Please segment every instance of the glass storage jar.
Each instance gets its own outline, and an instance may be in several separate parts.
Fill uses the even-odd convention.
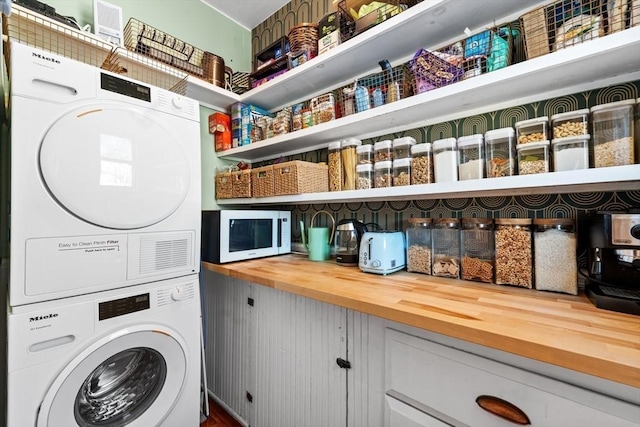
[[[433,220],[432,239],[432,274],[435,276],[459,278],[460,266],[460,238],[459,233],[460,221],[456,218],[439,218]]]
[[[518,153],[518,170],[520,175],[543,173],[550,171],[549,156],[549,141],[542,141],[540,142],[522,144],[518,144],[516,148]]]
[[[361,189],[366,189],[373,188],[373,172],[374,164],[359,164],[356,166],[357,178],[357,182],[356,189],[360,190]]]
[[[539,117],[514,123],[516,131],[518,144],[524,144],[548,140],[548,133],[547,129],[549,120],[547,116]]]
[[[410,185],[412,158],[402,158],[400,159],[394,159],[393,162],[393,186],[403,186]]]
[[[447,138],[434,141],[433,145],[434,173],[435,183],[458,181],[458,154],[456,142],[456,138]]]
[[[356,148],[361,145],[361,141],[355,138],[349,138],[342,141],[341,146],[341,157],[343,169],[343,183],[342,190],[352,190],[356,189],[357,178],[356,173],[357,157]]]
[[[534,228],[534,254],[535,276],[535,289],[560,292],[576,295],[578,290],[577,281],[577,272],[575,221],[569,218],[547,218],[533,220]]]
[[[487,162],[486,169],[486,173],[488,178],[507,176],[511,176],[516,174],[516,153],[515,132],[512,127],[490,130],[486,132],[484,137],[485,141]]]
[[[330,191],[341,191],[343,183],[343,171],[341,155],[341,141],[337,141],[328,144],[328,182]]]
[[[475,135],[465,136],[458,138],[457,144],[459,155],[458,175],[460,180],[479,179],[484,177],[485,162],[484,151],[484,139],[482,134],[476,134]]]
[[[374,183],[375,188],[380,188],[391,187],[393,184],[393,174],[392,161],[382,161],[374,163]]]
[[[432,144],[430,143],[420,143],[411,147],[412,157],[411,182],[413,184],[426,184],[434,182],[433,173]]]
[[[462,218],[461,223],[461,275],[462,279],[489,283],[493,283],[494,279],[494,246],[493,219],[489,218]]]
[[[432,218],[409,218],[406,231],[407,253],[407,271],[412,272],[416,272],[431,275],[431,244],[432,246],[431,232]]]
[[[589,133],[588,128],[589,109],[582,109],[579,110],[556,114],[551,116],[552,132],[552,139],[583,135]]]
[[[394,160],[398,159],[409,158],[411,157],[411,148],[416,144],[416,140],[412,137],[408,136],[394,139],[392,144],[393,150],[393,158]]]
[[[591,108],[593,127],[594,164],[595,168],[602,167],[628,165],[634,163],[634,141],[633,112],[634,100],[626,100],[595,106]]]
[[[533,284],[532,225],[532,220],[527,218],[494,218],[495,262],[495,283],[501,285],[510,285],[528,288],[532,288]]]
[[[589,168],[589,143],[590,135],[570,136],[552,140],[552,144],[554,171],[565,171],[583,169]]]
[[[382,140],[384,141],[379,141],[374,144],[374,162],[383,161],[389,161],[393,160],[392,141],[390,140]]]
[[[359,165],[366,164],[373,164],[374,162],[373,149],[373,145],[369,144],[364,144],[356,147],[356,151]]]

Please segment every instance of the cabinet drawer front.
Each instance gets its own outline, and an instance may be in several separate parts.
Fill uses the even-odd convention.
[[[385,396],[386,404],[386,410],[388,411],[387,422],[385,423],[385,427],[449,427],[450,425],[394,398],[389,395]]]
[[[507,401],[525,413],[533,426],[579,425],[583,427],[620,426],[636,426],[640,416],[639,407],[536,374],[387,328],[385,340],[386,353],[385,362],[385,388],[387,395],[403,400],[410,399],[446,415],[462,423],[477,426],[514,426],[515,424],[481,408],[475,401],[480,396],[490,396]]]

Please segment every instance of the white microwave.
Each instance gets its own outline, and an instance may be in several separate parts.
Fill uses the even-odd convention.
[[[223,263],[284,254],[291,252],[291,211],[259,210],[215,210],[215,211],[202,211],[202,234],[201,247],[202,261],[214,263]]]

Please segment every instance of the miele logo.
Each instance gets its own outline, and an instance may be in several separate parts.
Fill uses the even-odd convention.
[[[31,317],[30,318],[29,322],[35,322],[53,318],[58,317],[58,314],[56,313],[52,313],[45,315],[41,316]]]
[[[45,56],[37,53],[36,52],[32,52],[32,56],[46,61],[58,64],[62,63],[60,61],[52,57]]]

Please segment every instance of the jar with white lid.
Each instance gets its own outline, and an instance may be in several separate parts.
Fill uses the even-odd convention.
[[[552,144],[554,171],[564,171],[584,169],[589,169],[589,145],[590,135],[586,134],[587,135],[571,136],[552,140]]]
[[[550,141],[542,141],[538,142],[523,144],[518,144],[516,148],[518,153],[518,167],[520,175],[543,173],[550,171],[549,154]]]
[[[556,114],[551,116],[552,130],[552,139],[562,138],[566,137],[584,135],[589,133],[588,129],[589,109],[578,110]]]
[[[419,184],[426,184],[434,182],[433,171],[432,144],[430,143],[420,143],[411,147],[412,156],[411,181],[412,185]]]
[[[341,141],[337,141],[328,144],[328,182],[330,191],[341,191],[343,183],[343,171],[341,155]]]
[[[459,278],[460,266],[460,238],[459,234],[460,220],[456,218],[438,218],[433,220],[432,237],[432,275],[444,277]]]
[[[427,274],[431,275],[431,247],[432,243],[431,232],[432,218],[409,218],[406,231],[407,253],[407,271]]]
[[[627,165],[633,164],[635,156],[634,150],[634,137],[633,114],[634,100],[626,100],[595,106],[591,108],[593,127],[594,163],[595,168],[604,167]]]
[[[516,131],[518,144],[524,144],[548,140],[548,122],[549,120],[547,116],[539,117],[514,123]]]
[[[342,190],[355,190],[357,181],[356,170],[356,166],[358,162],[357,157],[356,148],[361,145],[361,141],[355,138],[349,138],[342,141],[341,148],[341,155],[343,170],[343,183]]]
[[[456,138],[445,138],[433,142],[434,173],[435,183],[446,182],[451,182],[458,181],[458,154],[456,142]]]
[[[476,134],[474,135],[459,137],[457,141],[459,156],[458,175],[460,180],[479,179],[484,177],[485,164],[484,149],[484,139],[482,134]]]
[[[538,218],[533,220],[534,228],[534,254],[535,276],[535,289],[560,292],[576,295],[578,290],[577,281],[577,266],[576,253],[577,243],[574,220],[569,218]]]
[[[374,144],[374,162],[385,161],[389,161],[393,160],[392,140],[382,140],[384,141],[379,141]]]
[[[533,284],[533,263],[532,220],[528,218],[496,218],[494,221],[495,259],[495,283],[501,285],[510,285],[528,288],[532,288]]]
[[[509,127],[487,131],[484,136],[486,149],[486,174],[488,178],[507,176],[512,176],[516,174],[516,152],[515,131],[513,128]]]
[[[373,149],[373,144],[364,144],[356,147],[356,151],[358,159],[358,165],[367,164],[374,164]]]
[[[402,158],[400,159],[393,159],[393,186],[406,186],[411,184],[410,178],[411,176],[411,172],[412,158]]]
[[[412,137],[408,136],[394,139],[392,144],[393,148],[393,160],[399,159],[410,158],[411,156],[411,148],[416,144],[416,140]]]
[[[356,189],[360,190],[363,189],[368,189],[373,188],[373,181],[374,175],[373,177],[374,164],[359,164],[356,166],[357,178],[357,182]]]
[[[392,161],[387,160],[387,161],[374,162],[374,183],[375,188],[382,188],[391,187],[393,184],[393,170]]]
[[[460,235],[461,239],[461,279],[468,280],[490,283],[494,282],[494,243],[493,218],[462,218]]]

